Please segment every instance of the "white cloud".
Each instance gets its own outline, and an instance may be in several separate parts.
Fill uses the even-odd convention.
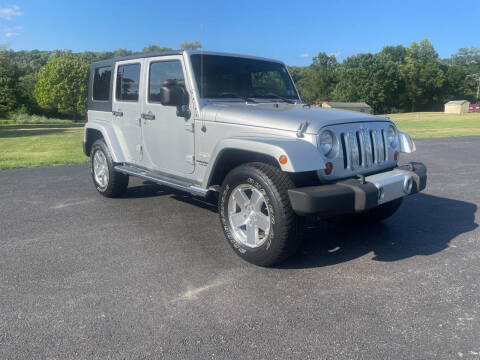
[[[22,15],[21,9],[19,6],[15,5],[8,7],[0,7],[0,18],[6,19],[7,20],[11,20],[13,17]]]
[[[4,35],[8,38],[10,38],[14,36],[20,35],[20,31],[23,30],[23,26],[17,26],[13,28],[5,28],[3,29]]]
[[[337,58],[343,53],[340,51],[338,51],[333,53],[328,54],[329,56],[333,56],[332,55],[336,57]]]
[[[303,53],[299,55],[300,57],[305,58],[309,57],[309,54],[307,53]]]

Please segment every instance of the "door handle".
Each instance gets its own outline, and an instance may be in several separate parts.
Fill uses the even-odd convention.
[[[115,116],[121,117],[123,116],[123,112],[119,111],[112,111],[112,114]]]
[[[148,120],[155,120],[155,116],[154,114],[150,114],[142,113],[141,116],[143,119]]]

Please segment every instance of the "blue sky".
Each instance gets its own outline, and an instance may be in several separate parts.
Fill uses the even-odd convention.
[[[279,59],[291,65],[308,65],[315,54],[321,51],[336,55],[340,59],[359,52],[376,52],[386,45],[402,44],[408,46],[413,40],[418,41],[428,37],[442,57],[448,57],[462,47],[479,46],[479,31],[480,1],[412,1],[408,0],[360,1],[248,1],[233,0],[213,1],[203,0],[155,1],[129,0],[83,1],[23,0],[8,2],[0,0],[0,43],[10,43],[11,49],[71,49],[75,51],[96,51],[123,48],[138,50],[149,44],[154,44],[176,48],[183,41],[200,40],[205,50],[223,51],[250,54]]]

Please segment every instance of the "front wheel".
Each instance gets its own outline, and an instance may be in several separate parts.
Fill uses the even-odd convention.
[[[221,224],[227,239],[236,253],[245,260],[251,263],[262,266],[269,266],[277,264],[295,252],[299,245],[302,231],[302,220],[292,210],[288,196],[287,190],[295,186],[290,178],[278,168],[264,163],[248,163],[233,169],[225,178],[219,198],[219,212]]]

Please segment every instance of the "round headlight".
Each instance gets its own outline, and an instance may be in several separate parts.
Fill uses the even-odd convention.
[[[397,144],[397,133],[395,128],[391,125],[387,128],[386,132],[386,136],[388,144],[393,148],[395,148]]]
[[[326,156],[332,151],[333,147],[333,143],[334,139],[333,140],[333,135],[330,131],[326,130],[327,131],[322,132],[320,136],[319,142],[319,146],[322,153]]]

